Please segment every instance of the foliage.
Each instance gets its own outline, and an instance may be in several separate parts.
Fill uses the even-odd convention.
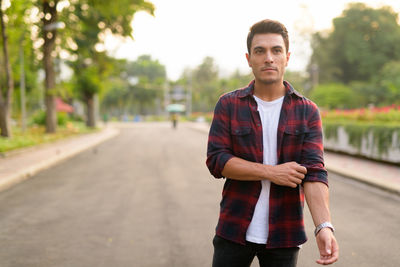
[[[360,151],[362,145],[363,139],[367,142],[366,144],[367,148],[377,147],[378,151],[378,154],[382,155],[388,151],[392,146],[393,135],[396,134],[398,139],[400,136],[400,124],[385,124],[377,122],[344,121],[336,122],[338,121],[324,121],[323,125],[325,137],[329,139],[333,138],[337,140],[338,136],[337,134],[340,127],[343,127],[349,138],[349,144],[356,148]],[[373,138],[371,141],[369,138],[370,134],[371,134]],[[399,142],[397,148],[400,149],[400,145]]]
[[[308,96],[310,88],[311,87],[308,81],[308,78],[305,72],[293,71],[286,70],[284,77],[284,79],[290,83],[294,88],[297,91],[303,94],[303,95]]]
[[[158,60],[154,59],[149,55],[140,55],[135,61],[131,62],[127,62],[126,67],[126,74],[131,78],[136,78],[138,83],[147,83],[155,85],[161,86],[165,83],[166,77],[166,71],[165,66],[161,64]]]
[[[222,88],[218,85],[218,68],[215,63],[213,58],[209,57],[205,57],[202,63],[193,70],[191,74],[192,84],[192,89],[193,111],[207,111],[211,110],[213,106],[217,101],[219,96],[222,92]]]
[[[166,73],[165,66],[158,61],[153,59],[148,55],[141,55],[134,62],[126,61],[122,61],[114,62],[114,70],[109,76],[108,83],[106,83],[108,88],[105,93],[102,99],[102,104],[101,108],[103,113],[110,113],[115,116],[120,116],[124,114],[140,114],[144,115],[152,113],[158,109],[161,109],[161,105],[163,97],[166,80]]]
[[[99,66],[92,65],[94,66],[88,66],[84,68],[83,68],[79,71],[79,75],[75,75],[74,80],[75,80],[74,84],[75,88],[77,94],[81,99],[86,100],[101,90],[102,86],[102,82],[100,78],[98,67]]]
[[[46,122],[46,115],[45,111],[39,111],[31,117],[31,124],[39,125],[40,126],[45,126]],[[69,120],[68,114],[67,114],[64,112],[57,112],[57,124],[60,126],[65,126],[70,119]]]
[[[354,100],[356,96],[355,92],[349,87],[343,84],[336,83],[324,84],[319,85],[313,89],[309,97],[314,101],[321,107],[329,109],[338,108],[350,108],[354,107]]]
[[[74,71],[77,91],[82,100],[86,102],[87,108],[88,126],[94,126],[94,96],[104,90],[105,81],[111,72],[113,60],[107,56],[102,46],[107,33],[124,37],[132,36],[132,29],[131,22],[135,13],[141,10],[146,11],[153,15],[154,7],[151,3],[141,0],[102,1],[86,0],[86,1],[73,1],[63,16],[75,18],[70,21],[69,29],[70,31],[69,45],[70,43],[69,52],[75,56],[75,60],[70,63]]]
[[[366,140],[368,147],[376,146],[379,154],[386,153],[392,145],[392,139],[394,134],[397,134],[397,137],[400,138],[400,106],[393,105],[384,107],[365,109],[343,110],[335,110],[322,112],[323,124],[325,137],[329,139],[333,138],[337,139],[338,135],[337,135],[339,127],[343,127],[349,137],[349,143],[360,150],[362,144],[362,140]],[[372,134],[373,138],[372,140],[368,139],[370,134]],[[398,142],[398,147],[400,150],[400,142]]]
[[[40,60],[42,53],[37,45],[43,40],[38,36],[39,32],[38,22],[40,21],[37,9],[35,5],[36,1],[12,0],[9,8],[5,11],[8,17],[8,23],[11,29],[8,33],[10,47],[10,59],[12,67],[15,89],[13,99],[13,118],[19,117],[21,108],[20,94],[21,84],[21,77],[24,70],[26,98],[26,107],[27,113],[31,113],[40,108],[42,104],[43,94],[42,89],[43,85],[39,81],[39,71],[43,66]],[[21,55],[23,58],[23,68],[21,68]]]
[[[7,24],[9,28],[8,36],[10,59],[14,79],[15,89],[19,89],[20,83],[21,68],[20,61],[20,49],[23,49],[25,61],[24,68],[25,72],[26,86],[27,93],[29,93],[37,87],[37,73],[40,66],[35,54],[36,52],[33,47],[33,40],[29,38],[32,34],[33,23],[28,18],[32,12],[33,5],[31,1],[19,0],[13,0],[9,8],[4,11],[8,18]],[[1,61],[3,61],[2,56],[0,53]]]
[[[339,81],[343,83],[348,83],[352,81],[366,81],[377,75],[387,61],[400,60],[400,51],[397,46],[400,42],[400,26],[397,21],[398,15],[389,7],[384,7],[377,9],[371,8],[362,3],[349,4],[348,8],[344,10],[341,16],[334,19],[333,24],[334,27],[332,32],[321,32],[314,35],[312,44],[313,52],[310,64],[318,64],[320,81],[325,82]]]
[[[400,104],[400,60],[396,61],[390,61],[384,65],[381,71],[380,72],[379,79],[379,83],[383,89],[383,90],[386,94],[386,98],[391,100],[389,101],[391,102],[386,101],[387,104],[391,103]]]
[[[218,67],[212,57],[205,57],[200,65],[192,69],[186,68],[180,79],[175,84],[183,86],[185,88],[192,88],[192,96],[193,106],[192,108],[193,112],[209,112],[213,110],[216,103],[221,95],[227,92],[235,90],[247,86],[252,79],[253,79],[252,74],[243,74],[238,70],[229,76],[225,77],[220,77]]]

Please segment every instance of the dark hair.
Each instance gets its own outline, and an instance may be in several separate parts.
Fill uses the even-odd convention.
[[[256,34],[273,33],[280,34],[282,37],[284,41],[287,53],[289,49],[289,41],[288,32],[285,26],[281,23],[280,22],[268,19],[266,19],[256,23],[251,27],[247,37],[247,46],[248,52],[250,55],[251,46],[253,38]]]

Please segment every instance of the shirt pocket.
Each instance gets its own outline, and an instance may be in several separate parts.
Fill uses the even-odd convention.
[[[250,126],[238,125],[239,126],[232,127],[231,130],[232,146],[233,154],[237,156],[239,156],[243,158],[247,158],[247,154],[249,153],[249,150],[254,142],[254,136],[252,133],[252,129]]]
[[[235,126],[237,127],[232,127],[231,132],[232,135],[235,136],[244,136],[250,134],[251,130],[251,127],[249,126]]]
[[[286,125],[284,132],[283,140],[282,145],[282,151],[286,161],[295,161],[299,163],[301,157],[301,153],[305,137],[309,131],[308,126],[301,124],[296,124],[294,125]]]

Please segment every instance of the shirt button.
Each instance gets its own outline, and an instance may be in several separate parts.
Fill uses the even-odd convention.
[[[260,127],[260,124],[258,122],[257,126]]]

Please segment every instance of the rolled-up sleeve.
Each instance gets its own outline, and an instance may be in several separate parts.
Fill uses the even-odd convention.
[[[220,98],[216,105],[214,112],[213,120],[210,129],[208,140],[207,153],[207,157],[206,164],[211,174],[216,178],[223,178],[222,171],[227,161],[233,157],[231,144],[230,127],[230,118],[229,103],[229,99],[226,94]]]
[[[307,168],[307,173],[303,181],[304,182],[320,182],[324,183],[328,186],[328,179],[327,170],[325,169],[323,155],[323,142],[322,123],[318,108],[314,103],[311,103],[310,107],[310,116],[308,122],[308,127],[309,131],[306,133],[302,148],[301,159],[301,164]]]

